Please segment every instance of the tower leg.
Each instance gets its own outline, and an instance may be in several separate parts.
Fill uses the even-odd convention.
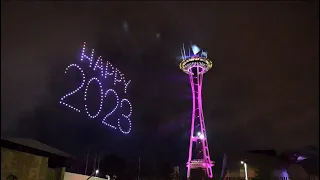
[[[198,67],[193,68],[193,74],[189,74],[191,88],[192,90],[192,97],[193,103],[191,125],[190,138],[189,151],[189,155],[187,165],[187,179],[190,180],[191,176],[191,169],[196,169],[200,168],[203,170],[207,177],[211,178],[213,177],[212,170],[213,163],[210,159],[208,144],[206,135],[206,131],[203,113],[202,104],[202,98],[201,94],[202,88],[202,81],[203,75]],[[195,148],[195,153],[201,153],[202,157],[197,155],[193,158],[193,145],[194,141],[197,146],[201,144],[201,150],[196,150]],[[197,135],[195,135],[195,127],[196,131]]]
[[[190,82],[192,90],[192,94],[193,98],[192,96],[193,101],[192,116],[191,129],[190,136],[189,153],[187,165],[187,179],[190,179],[191,166],[192,154],[193,139],[194,131],[194,122],[195,116],[196,102],[195,98],[196,99],[194,91],[193,78],[193,76],[191,75],[188,77],[190,78]]]

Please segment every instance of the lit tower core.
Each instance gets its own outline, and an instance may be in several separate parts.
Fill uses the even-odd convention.
[[[196,45],[192,45],[189,49],[189,54],[187,57],[184,47],[181,50],[182,57],[182,61],[179,68],[189,75],[192,92],[192,98],[193,104],[191,124],[190,144],[189,149],[189,154],[187,164],[187,179],[190,179],[190,175],[191,169],[203,169],[206,173],[209,178],[213,178],[212,170],[212,166],[214,166],[214,162],[210,160],[210,156],[209,152],[205,125],[203,112],[202,105],[202,86],[203,74],[212,68],[212,63],[207,57],[207,53],[201,50]]]

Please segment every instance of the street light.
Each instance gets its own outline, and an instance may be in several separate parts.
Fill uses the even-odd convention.
[[[248,180],[248,176],[247,167],[247,163],[243,161],[241,161],[241,165],[242,163],[244,165],[245,175],[245,180]]]
[[[97,170],[96,170],[86,179],[88,180],[95,174],[96,176],[99,172],[98,168]]]

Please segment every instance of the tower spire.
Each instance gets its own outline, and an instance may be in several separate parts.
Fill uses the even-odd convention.
[[[189,75],[190,83],[192,91],[192,97],[193,105],[191,123],[189,153],[187,164],[187,179],[190,179],[191,170],[200,168],[204,170],[209,178],[213,178],[212,170],[212,166],[214,166],[214,162],[210,160],[210,156],[209,151],[205,125],[202,104],[202,90],[203,74],[207,72],[212,67],[212,63],[207,57],[207,53],[203,53],[200,48],[195,45],[191,45],[189,48],[190,55],[188,57],[184,57],[182,62],[180,64],[180,69]],[[191,53],[192,50],[193,56]]]

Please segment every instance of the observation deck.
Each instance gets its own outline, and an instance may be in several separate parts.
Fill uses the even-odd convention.
[[[197,67],[201,68],[200,69],[199,73],[203,74],[205,73],[212,68],[212,62],[208,59],[204,57],[194,56],[187,58],[182,61],[179,66],[181,70],[185,72],[186,74],[193,75],[192,68]]]

